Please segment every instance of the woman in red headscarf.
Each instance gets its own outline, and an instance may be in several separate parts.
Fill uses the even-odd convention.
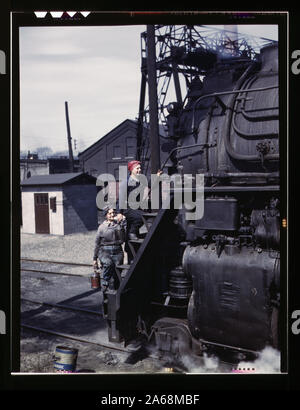
[[[128,170],[130,174],[127,181],[123,181],[120,186],[119,193],[119,199],[118,203],[117,208],[118,213],[117,218],[122,218],[122,214],[126,217],[127,223],[127,239],[125,245],[125,249],[128,255],[128,260],[130,264],[132,257],[131,251],[128,245],[128,239],[133,240],[138,239],[139,233],[139,228],[143,225],[143,221],[142,217],[143,209],[133,209],[128,206],[128,198],[130,194],[134,189],[138,188],[141,184],[138,177],[141,173],[141,162],[136,160],[128,162]],[[125,203],[127,203],[127,208],[123,210],[121,204]],[[140,194],[138,194],[135,201],[140,202]],[[158,175],[162,174],[161,173],[160,169],[157,174]]]
[[[124,181],[120,186],[119,201],[119,205],[123,203],[128,199],[130,192],[139,187],[140,183],[137,176],[141,174],[141,165],[140,161],[135,160],[128,163],[128,169],[130,174],[127,180],[127,187]],[[138,209],[132,209],[128,206],[127,209],[121,209],[118,205],[118,210],[119,214],[125,215],[127,222],[127,230],[129,239],[138,239],[139,229],[143,224],[142,215],[142,210]],[[127,189],[127,198],[126,195],[126,187]]]

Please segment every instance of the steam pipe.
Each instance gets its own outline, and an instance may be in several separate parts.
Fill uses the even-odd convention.
[[[261,121],[274,120],[279,118],[279,114],[258,115],[253,115],[249,114],[249,111],[245,111],[244,109],[240,111],[246,120],[247,119],[249,121]],[[273,110],[278,109],[280,108],[278,107],[270,107],[263,110],[265,111],[269,109]],[[255,110],[256,112],[259,110]]]
[[[181,106],[182,104],[182,98],[180,84],[179,79],[177,66],[175,62],[173,60],[172,63],[172,69],[174,81],[176,96],[177,101]]]
[[[235,132],[239,135],[245,138],[258,138],[262,137],[275,138],[279,136],[278,132],[257,133],[247,133],[239,129],[237,125],[236,126],[235,117],[232,121],[232,126]],[[277,117],[278,119],[278,116]]]
[[[183,149],[194,148],[198,146],[200,146],[205,147],[209,145],[206,143],[200,143],[202,144],[197,144],[182,146],[176,147],[172,149],[164,162],[159,169],[162,170],[165,166],[165,165],[171,156],[175,151]]]
[[[238,154],[240,153],[235,152],[231,145],[230,140],[230,133],[232,121],[233,111],[235,100],[235,95],[238,91],[243,92],[247,91],[248,92],[260,91],[270,89],[278,88],[278,86],[271,86],[258,89],[246,89],[238,90],[246,79],[252,69],[254,64],[251,64],[245,71],[239,79],[236,85],[236,89],[234,89],[227,105],[227,109],[224,128],[225,129],[224,136],[224,140],[225,148],[228,154],[233,158],[239,160],[253,161],[257,161],[261,160],[260,156],[258,155]],[[268,154],[264,156],[264,159],[272,160],[275,159],[279,159],[279,154]]]
[[[201,96],[196,100],[192,110],[193,111],[192,130],[195,131],[194,126],[194,119],[196,107],[198,103],[202,100],[206,98],[222,96],[223,95],[232,95],[239,94],[239,93],[247,91],[247,93],[250,92],[256,92],[263,91],[276,88],[279,88],[278,84],[277,86],[271,86],[256,88],[251,89],[247,90],[243,89],[237,89],[230,91],[219,92],[208,94]],[[229,108],[228,104],[227,103],[227,108]]]

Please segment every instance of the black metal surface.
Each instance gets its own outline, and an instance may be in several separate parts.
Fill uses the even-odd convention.
[[[200,220],[196,221],[196,227],[200,229],[211,230],[216,230],[220,231],[225,230],[235,231],[238,226],[238,202],[236,198],[213,198],[206,198],[204,201],[204,216]]]
[[[190,302],[188,316],[190,330],[196,338],[231,346],[237,346],[245,349],[256,350],[262,350],[267,341],[272,344],[270,327],[272,308],[272,283],[275,287],[276,277],[275,271],[279,270],[277,258],[268,252],[257,249],[250,249],[246,247],[238,248],[234,256],[223,252],[219,258],[214,246],[205,247],[200,246],[196,247],[188,247],[185,252],[184,261],[184,270],[193,277],[193,296]]]

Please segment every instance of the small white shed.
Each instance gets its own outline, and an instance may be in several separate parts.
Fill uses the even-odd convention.
[[[54,234],[61,235],[92,230],[96,230],[98,226],[97,215],[96,197],[97,193],[96,178],[84,173],[64,173],[60,174],[40,175],[33,176],[21,182],[22,196],[22,220],[24,233],[33,233]]]

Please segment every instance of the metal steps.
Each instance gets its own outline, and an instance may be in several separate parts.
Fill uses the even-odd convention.
[[[136,331],[136,319],[140,311],[148,301],[149,295],[147,292],[152,280],[151,271],[152,267],[151,262],[155,254],[155,249],[160,246],[160,239],[168,229],[176,215],[176,211],[172,209],[161,209],[157,212],[143,212],[142,215],[144,224],[147,229],[146,237],[128,241],[128,247],[132,251],[133,257],[130,264],[121,264],[116,267],[116,273],[119,279],[119,286],[115,289],[108,289],[106,295],[108,300],[107,307],[107,320],[109,331],[109,340],[114,342],[119,341],[123,338],[130,341]],[[167,306],[169,302],[168,294],[163,296],[167,299],[163,301]]]
[[[157,212],[143,212],[142,217],[144,224],[140,229],[140,235],[145,237],[140,237],[140,238],[136,239],[129,239],[128,244],[132,253],[133,257],[135,257],[138,250],[141,245],[144,241],[146,235],[149,231],[155,218],[158,214]],[[116,273],[120,282],[125,278],[128,271],[131,265],[129,264],[123,264],[119,265],[116,265]]]

